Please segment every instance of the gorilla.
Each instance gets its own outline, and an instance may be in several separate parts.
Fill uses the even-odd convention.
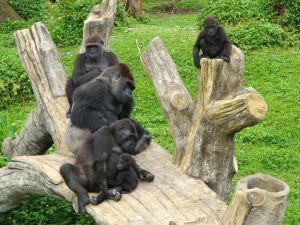
[[[117,56],[113,52],[109,52],[104,48],[103,42],[98,34],[94,33],[85,40],[85,44],[86,52],[84,53],[78,54],[74,63],[74,69],[73,67],[72,77],[68,79],[66,86],[66,94],[70,107],[66,115],[69,117],[71,112],[71,108],[73,103],[73,93],[76,88],[81,85],[93,79],[99,75],[107,68],[111,66],[115,65],[119,63]]]
[[[193,47],[193,52],[194,64],[196,68],[200,68],[200,58],[219,58],[223,60],[228,63],[230,62],[230,58],[231,50],[232,46],[228,39],[222,26],[219,25],[217,21],[214,17],[209,16],[204,19],[203,26],[204,29],[200,32],[196,41]],[[199,56],[199,51],[202,50],[202,55]]]
[[[150,182],[154,180],[154,175],[148,173],[147,178],[139,177],[137,173],[139,171],[139,167],[134,159],[131,155],[127,153],[119,154],[112,152],[108,160],[107,165],[107,173],[106,175],[108,188],[114,188],[110,190],[114,190],[122,194],[129,193],[133,191],[137,187],[139,178],[146,180]],[[102,191],[97,196],[89,198],[92,204],[98,204],[103,200]]]
[[[130,114],[133,108],[134,102],[132,92],[135,88],[134,79],[127,65],[125,64],[118,64],[104,70],[102,74],[96,78],[82,85],[75,90],[73,97],[73,104],[71,116],[71,120],[72,126],[66,131],[66,143],[72,152],[76,152],[76,144],[75,147],[72,137],[81,136],[76,134],[76,128],[80,133],[82,130],[94,132],[104,125],[107,125],[117,120],[130,117]],[[132,123],[135,125],[138,135],[135,141],[131,154],[136,154],[148,147],[151,141],[151,134],[132,119]]]
[[[98,204],[108,198],[118,201],[121,197],[121,193],[118,191],[123,191],[123,186],[125,192],[130,190],[127,189],[127,185],[131,185],[131,190],[132,190],[136,187],[133,172],[142,180],[153,181],[154,175],[148,171],[140,168],[140,166],[136,164],[134,160],[130,162],[130,172],[124,175],[117,173],[113,165],[109,165],[115,160],[109,158],[114,154],[131,153],[137,134],[135,127],[130,120],[125,118],[125,119],[115,121],[108,126],[106,125],[103,126],[86,138],[80,149],[76,152],[74,164],[69,163],[63,164],[60,168],[60,173],[69,188],[76,194],[78,202],[78,208],[79,212],[85,212],[84,206],[91,202],[94,204]],[[110,181],[116,181],[122,187],[118,189],[108,190],[108,177]],[[95,198],[89,198],[88,192],[100,192]],[[127,176],[125,179],[120,176]],[[120,165],[116,167],[120,168]]]

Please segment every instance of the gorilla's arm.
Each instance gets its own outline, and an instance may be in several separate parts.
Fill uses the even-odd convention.
[[[204,37],[204,35],[203,31],[201,31],[198,36],[196,41],[193,47],[193,51],[194,65],[196,68],[200,68],[200,58],[199,54],[201,47],[200,48],[200,43],[201,39],[205,38]]]
[[[78,54],[75,61],[72,75],[72,79],[75,86],[77,87],[93,79],[99,75],[100,75],[102,71],[101,70],[99,67],[95,67],[95,68],[87,72],[85,70],[85,66],[86,56],[83,52],[83,54]]]
[[[134,159],[131,166],[141,180],[145,180],[151,182],[154,180],[155,176],[153,174],[146,170],[141,168],[136,162]]]
[[[108,52],[103,56],[105,56],[109,63],[109,66],[113,66],[120,63],[119,62],[117,55],[112,52]]]
[[[95,157],[95,160],[102,162],[103,161],[107,161],[110,156],[111,156],[112,152],[117,153],[122,153],[121,149],[117,144],[115,141],[113,136],[109,128],[105,125],[100,128],[95,132],[92,134],[93,144],[93,149]]]
[[[219,29],[218,34],[221,39],[223,45],[223,49],[218,55],[218,57],[223,59],[225,61],[229,63],[230,62],[230,58],[232,46],[223,28],[223,27],[220,26]]]

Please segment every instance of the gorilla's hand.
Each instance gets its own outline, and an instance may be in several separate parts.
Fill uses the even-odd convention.
[[[199,69],[200,67],[200,57],[198,56],[199,57],[195,57],[194,60],[194,66]]]
[[[155,176],[153,174],[146,170],[142,169],[141,171],[140,169],[139,176],[142,180],[143,180],[151,182],[154,180]]]
[[[219,58],[223,60],[228,63],[230,63],[230,57],[226,56],[220,56]]]

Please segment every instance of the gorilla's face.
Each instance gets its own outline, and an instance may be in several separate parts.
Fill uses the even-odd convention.
[[[111,125],[114,127],[114,138],[116,142],[123,152],[126,153],[133,154],[135,150],[135,141],[138,136],[136,130],[134,126],[129,119],[124,119],[117,121]]]
[[[121,103],[126,103],[133,102],[133,100],[132,91],[133,91],[135,87],[131,81],[125,77],[121,77],[123,76],[119,73],[118,73],[111,77],[111,82],[110,89],[111,93],[116,100]]]
[[[87,43],[86,46],[86,54],[87,58],[88,58],[93,61],[94,60],[95,60],[99,57],[100,57],[103,51],[104,47],[102,43],[102,41],[99,45],[99,43]]]
[[[205,33],[209,35],[210,36],[215,36],[218,30],[218,24],[214,23],[213,24],[209,24],[209,25],[204,24],[204,27]]]

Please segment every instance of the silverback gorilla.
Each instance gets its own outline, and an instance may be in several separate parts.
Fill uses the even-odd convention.
[[[203,30],[199,34],[197,39],[193,47],[193,53],[194,63],[195,67],[200,68],[200,58],[222,58],[225,62],[229,63],[230,61],[231,48],[232,48],[231,44],[228,39],[223,28],[219,25],[217,21],[214,17],[209,16],[204,19],[203,26]],[[202,55],[199,56],[199,51],[202,50]]]
[[[68,79],[66,86],[66,92],[67,98],[69,102],[70,108],[67,113],[67,117],[69,117],[73,101],[72,99],[74,90],[79,86],[93,79],[99,75],[107,68],[114,65],[119,64],[118,59],[116,55],[112,52],[108,52],[105,48],[101,39],[99,35],[95,33],[90,36],[85,40],[85,44],[86,52],[84,53],[78,54],[74,63],[74,69],[73,67],[72,77]]]
[[[104,125],[107,125],[117,120],[125,118],[129,118],[134,104],[132,93],[135,87],[134,79],[127,65],[123,64],[119,64],[108,68],[98,77],[82,85],[75,90],[73,97],[74,104],[72,108],[71,119],[72,127],[66,132],[71,132],[76,133],[76,129],[86,130],[92,133]],[[129,154],[135,154],[140,152],[150,145],[151,139],[151,134],[133,120],[130,121],[134,124],[138,135],[134,142],[134,146]],[[66,142],[72,152],[76,152],[77,147],[72,144],[74,140],[66,140]]]
[[[128,118],[116,121],[108,126],[104,125],[86,139],[84,143],[78,151],[75,156],[76,159],[74,164],[66,163],[60,167],[60,173],[68,186],[76,195],[78,200],[78,206],[79,212],[85,212],[84,206],[89,203],[98,204],[108,197],[114,200],[119,200],[121,197],[120,191],[124,189],[112,190],[108,191],[107,181],[117,180],[118,174],[111,164],[114,161],[109,158],[117,152],[120,153],[124,153],[131,152],[134,145],[134,141],[137,135],[135,127]],[[151,173],[140,168],[133,159],[130,163],[130,167],[133,169],[125,176],[133,176],[133,179],[125,180],[123,179],[119,186],[123,187],[122,182],[131,182],[133,189],[136,187],[133,171],[140,178],[147,181],[153,181],[154,177]],[[89,198],[88,191],[93,192],[100,192],[95,198]],[[119,154],[121,158],[123,154]],[[114,185],[110,185],[111,188]]]

